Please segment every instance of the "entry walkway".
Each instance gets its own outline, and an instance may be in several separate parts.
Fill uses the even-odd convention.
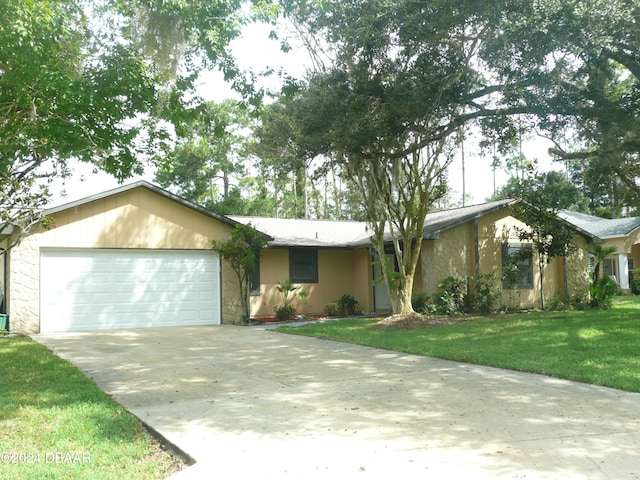
[[[640,479],[640,395],[534,375],[445,361],[243,327],[218,326],[149,329],[34,336],[39,341],[80,368],[116,400],[196,460],[196,464],[173,476],[174,480],[222,478],[287,479],[536,479]]]

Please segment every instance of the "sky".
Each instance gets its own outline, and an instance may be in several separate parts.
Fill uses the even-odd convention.
[[[283,69],[295,77],[302,77],[309,59],[303,49],[295,47],[291,53],[280,52],[279,43],[268,38],[270,28],[262,25],[252,25],[245,30],[243,35],[232,43],[232,47],[241,68],[250,68],[257,72],[267,68]],[[494,192],[494,188],[504,185],[508,178],[508,174],[501,170],[494,172],[491,166],[491,155],[488,151],[483,157],[472,138],[465,145],[465,163],[464,188],[466,192],[465,205],[483,203]],[[95,172],[91,165],[75,163],[72,167],[73,176],[62,183],[58,180],[53,187],[54,198],[51,206],[57,205],[89,196],[119,186],[118,182],[111,176],[102,172]],[[212,72],[204,76],[199,93],[207,100],[221,101],[227,98],[239,98],[224,81],[218,72]],[[523,151],[529,159],[538,158],[540,170],[560,169],[558,165],[553,164],[547,152],[550,143],[542,139],[532,139],[525,144]],[[453,202],[461,203],[463,187],[462,161],[459,156],[450,167],[448,177]],[[125,184],[143,179],[152,182],[154,177],[151,170],[144,175],[128,179]],[[277,78],[270,86],[277,88]]]

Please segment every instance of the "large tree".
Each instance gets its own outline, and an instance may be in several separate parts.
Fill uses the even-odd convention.
[[[246,153],[247,138],[245,131],[249,125],[249,117],[247,109],[234,100],[226,100],[219,103],[209,102],[199,105],[190,111],[190,115],[176,129],[179,138],[169,151],[156,160],[157,168],[155,179],[161,186],[175,190],[179,195],[224,214],[219,207],[232,198],[232,189],[238,189],[238,179],[246,175],[243,159]]]
[[[637,6],[628,1],[593,2],[593,8],[583,2],[504,0],[493,2],[470,2],[465,0],[399,1],[377,0],[323,1],[285,0],[285,11],[300,29],[326,50],[327,55],[295,95],[286,101],[295,128],[290,129],[301,158],[324,155],[359,187],[364,208],[373,227],[373,243],[381,257],[388,243],[394,246],[399,272],[387,265],[386,278],[395,313],[411,313],[410,296],[420,245],[422,224],[431,204],[439,197],[448,160],[459,131],[477,122],[502,152],[511,147],[525,125],[555,139],[591,115],[599,117],[589,123],[592,130],[603,133],[604,99],[593,97],[599,95],[614,100],[619,114],[631,125],[638,102],[627,95],[629,105],[608,94],[608,86],[619,85],[626,76],[634,86],[625,92],[635,93],[634,63],[640,50],[626,47],[633,44],[639,23],[625,19],[614,9],[617,5],[627,14],[636,14]],[[598,26],[593,42],[588,42],[591,23],[606,26],[609,19],[630,37],[619,45]],[[625,72],[616,71],[613,64],[602,70],[603,55],[612,62],[615,55]],[[594,79],[608,79],[598,91]],[[633,143],[624,144],[631,150]]]
[[[40,220],[40,210],[49,200],[48,186],[51,179],[67,175],[70,158],[88,162],[122,180],[142,170],[145,161],[159,144],[169,139],[169,123],[176,121],[187,111],[186,105],[196,99],[193,94],[199,71],[217,64],[239,88],[247,86],[227,49],[230,40],[239,34],[241,25],[253,14],[265,20],[270,13],[268,2],[253,2],[257,7],[248,15],[242,14],[242,0],[213,2],[207,1],[107,0],[71,2],[59,0],[3,0],[0,4],[0,182],[0,232],[17,225],[23,230]]]

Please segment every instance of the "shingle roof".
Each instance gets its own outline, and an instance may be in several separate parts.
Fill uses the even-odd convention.
[[[503,208],[512,205],[515,201],[511,199],[506,199],[475,205],[448,210],[441,211],[428,214],[425,220],[423,235],[425,239],[435,239],[439,237],[440,233],[461,224],[466,223]]]
[[[577,212],[566,210],[559,211],[559,216],[568,222],[602,239],[607,239],[623,237],[628,235],[633,231],[640,227],[640,217],[631,217],[615,219],[608,219]]]
[[[250,224],[253,228],[274,238],[270,245],[276,247],[346,247],[355,247],[369,244],[370,230],[365,222],[320,220],[290,219],[255,217],[230,216],[232,220],[245,224]]]
[[[255,217],[229,216],[239,223],[250,224],[254,228],[274,238],[270,245],[277,247],[336,247],[355,247],[369,245],[372,231],[366,222],[319,220],[286,219]],[[514,200],[501,200],[484,204],[431,213],[426,216],[423,232],[424,238],[431,239],[438,238],[441,232],[472,220],[512,204]],[[391,235],[386,235],[389,240]]]

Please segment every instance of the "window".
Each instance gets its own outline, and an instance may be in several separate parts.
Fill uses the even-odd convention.
[[[318,283],[318,253],[317,249],[309,249],[293,248],[289,250],[289,264],[290,280],[294,283]]]
[[[532,246],[528,244],[515,243],[517,244],[503,244],[502,266],[503,268],[503,287],[506,289],[533,289],[533,253]]]
[[[260,254],[258,253],[255,259],[254,269],[252,273],[251,277],[249,281],[249,291],[251,296],[260,296]]]

